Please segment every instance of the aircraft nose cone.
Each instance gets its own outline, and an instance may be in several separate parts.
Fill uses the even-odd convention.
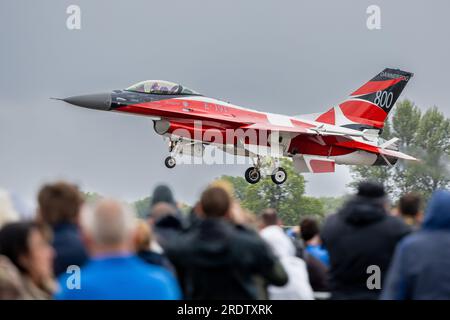
[[[76,96],[69,97],[62,100],[73,105],[88,108],[100,110],[110,110],[111,104],[111,93],[99,93],[97,94],[92,94]]]

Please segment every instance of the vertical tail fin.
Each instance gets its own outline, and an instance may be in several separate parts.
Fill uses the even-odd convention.
[[[315,121],[337,125],[359,130],[370,129],[382,129],[384,125],[384,121],[408,82],[413,75],[413,73],[402,71],[398,69],[391,69],[387,68],[351,94],[348,99],[319,116]]]

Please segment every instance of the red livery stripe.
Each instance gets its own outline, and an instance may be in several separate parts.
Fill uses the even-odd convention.
[[[351,96],[369,94],[377,91],[384,90],[389,87],[405,79],[401,78],[393,79],[382,81],[370,81],[365,84],[361,87],[351,94]]]
[[[329,124],[335,125],[335,115],[334,108],[331,108],[331,109],[324,113],[319,116],[316,120],[316,121]]]
[[[333,161],[327,161],[314,159],[310,161],[310,166],[313,173],[319,173],[334,172],[335,170],[335,162]]]
[[[383,127],[387,114],[384,110],[377,106],[369,102],[363,101],[353,100],[343,102],[340,106],[339,106],[346,117],[352,121],[358,123],[373,125],[377,127]]]

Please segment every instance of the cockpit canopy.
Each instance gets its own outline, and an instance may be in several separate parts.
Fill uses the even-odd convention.
[[[138,92],[152,94],[175,95],[201,95],[195,91],[181,85],[172,82],[160,80],[147,80],[137,83],[125,89],[129,91]]]

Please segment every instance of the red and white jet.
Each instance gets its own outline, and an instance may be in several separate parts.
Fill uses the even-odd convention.
[[[252,110],[204,96],[184,86],[170,82],[157,80],[142,81],[123,90],[115,90],[110,93],[94,94],[70,97],[61,100],[74,105],[99,110],[129,113],[146,116],[153,120],[155,131],[168,139],[170,156],[166,157],[165,164],[169,169],[176,165],[176,157],[186,153],[197,156],[203,156],[205,145],[211,145],[219,148],[228,153],[249,157],[253,160],[253,166],[246,170],[245,177],[249,183],[257,183],[261,177],[261,172],[270,174],[274,183],[281,184],[287,179],[286,171],[279,166],[279,158],[290,157],[297,172],[308,172],[315,173],[334,172],[336,164],[353,165],[387,165],[392,166],[400,159],[413,160],[417,159],[398,151],[396,144],[397,138],[387,141],[380,137],[386,117],[413,74],[396,69],[386,69],[351,94],[346,100],[323,113],[295,116],[289,116]]]

